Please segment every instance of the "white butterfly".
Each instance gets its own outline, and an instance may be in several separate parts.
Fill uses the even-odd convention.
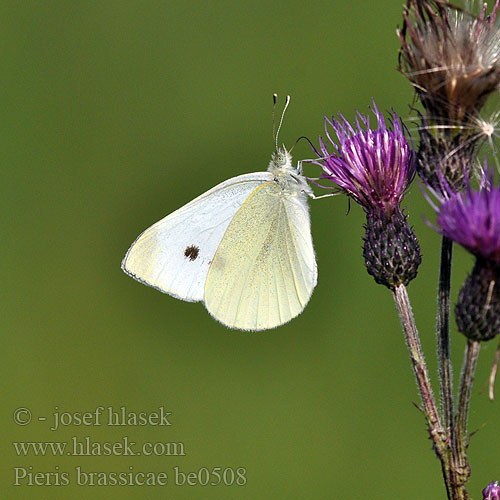
[[[309,300],[317,281],[317,267],[313,248],[307,198],[315,196],[302,173],[301,163],[294,169],[291,155],[285,148],[276,146],[267,171],[240,175],[221,183],[156,223],[141,234],[132,245],[122,261],[122,269],[129,275],[139,281],[180,299],[194,302],[202,300],[211,315],[227,327],[245,330],[262,330],[279,326],[300,314]]]

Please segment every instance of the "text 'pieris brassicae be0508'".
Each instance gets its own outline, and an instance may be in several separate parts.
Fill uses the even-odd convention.
[[[231,328],[246,330],[260,330],[273,328],[287,322],[301,313],[310,298],[317,281],[317,268],[312,241],[307,198],[314,195],[300,168],[293,167],[291,154],[283,147],[276,146],[267,171],[240,175],[221,183],[159,221],[146,230],[135,240],[122,261],[122,269],[130,276],[141,282],[185,301],[203,301],[210,314],[223,324]]]

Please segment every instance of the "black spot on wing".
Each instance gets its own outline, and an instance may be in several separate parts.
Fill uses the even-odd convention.
[[[199,247],[198,247],[194,245],[191,245],[187,247],[186,248],[183,255],[191,261],[192,261],[196,260],[199,255]]]

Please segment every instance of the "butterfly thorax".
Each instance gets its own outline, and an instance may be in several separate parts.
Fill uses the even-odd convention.
[[[268,171],[273,174],[276,181],[281,186],[284,193],[288,195],[293,194],[305,193],[308,195],[312,195],[312,189],[297,168],[293,167],[291,154],[283,146],[273,153],[268,167]]]

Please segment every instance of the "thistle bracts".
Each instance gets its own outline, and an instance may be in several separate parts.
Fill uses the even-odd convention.
[[[338,186],[338,190],[346,194],[362,206],[367,216],[364,250],[365,263],[368,271],[378,283],[383,284],[392,289],[401,284],[407,285],[415,276],[421,260],[418,242],[401,209],[400,204],[415,175],[414,151],[411,143],[408,139],[405,126],[394,111],[388,125],[374,102],[372,110],[377,120],[377,127],[371,129],[369,117],[358,113],[353,127],[343,116],[325,120],[325,129],[329,144],[320,139],[320,150],[317,154],[323,158],[319,163],[325,172],[322,177],[332,181]],[[336,134],[336,141],[331,137],[330,128]]]
[[[469,176],[474,165],[473,159],[476,153],[476,148],[480,135],[476,134],[468,138],[464,137],[468,132],[453,133],[452,129],[447,127],[440,130],[435,125],[429,125],[426,119],[421,116],[421,124],[418,130],[420,139],[416,164],[418,175],[437,192],[441,189],[441,178],[445,179],[454,192],[462,191],[465,186],[465,178]]]
[[[421,262],[421,257],[419,243],[413,231],[407,223],[407,217],[401,211],[397,210],[387,217],[374,213],[368,213],[365,228],[365,234],[363,250],[363,254],[368,273],[373,276],[376,282],[392,289],[401,284],[406,285],[417,275],[418,268]]]
[[[459,331],[471,340],[482,341],[490,340],[500,333],[500,266],[493,262],[478,258],[471,273],[467,278],[459,293],[458,300],[455,309],[456,320]]]
[[[491,13],[487,15],[485,7],[476,15],[442,0],[408,0],[403,15],[403,27],[398,32],[401,43],[399,69],[411,82],[424,108],[419,129],[420,145],[417,157],[417,169],[420,176],[435,189],[440,189],[439,179],[435,174],[436,168],[441,171],[455,192],[464,188],[464,177],[469,176],[474,164],[477,143],[480,136],[477,125],[480,121],[480,111],[487,99],[500,85],[500,37],[496,20],[500,4],[500,0],[495,1]]]

